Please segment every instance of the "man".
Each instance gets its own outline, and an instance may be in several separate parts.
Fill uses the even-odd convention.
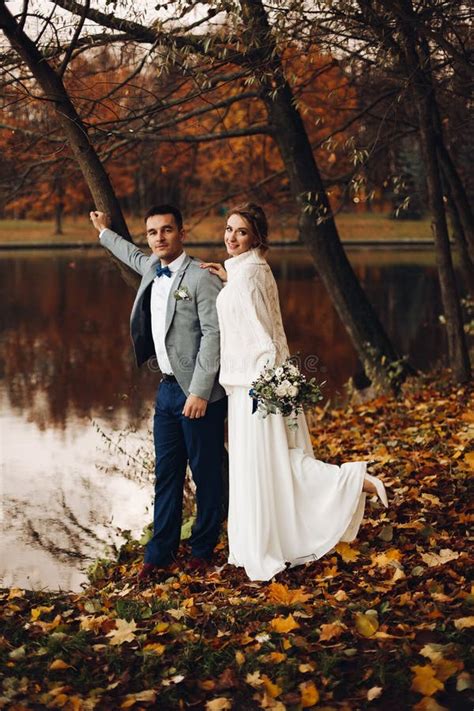
[[[151,208],[145,216],[147,241],[152,252],[150,256],[109,229],[109,221],[106,214],[96,211],[90,213],[90,219],[99,233],[100,243],[142,277],[131,313],[131,335],[138,367],[151,358],[156,358],[162,377],[156,397],[153,428],[156,460],[153,536],[146,547],[144,562],[138,576],[140,581],[165,575],[174,561],[179,546],[182,517],[182,502],[186,467],[189,462],[196,488],[197,514],[190,541],[193,559],[188,564],[195,569],[204,570],[211,559],[219,534],[222,515],[222,467],[226,405],[225,393],[217,380],[219,364],[219,333],[215,300],[222,286],[220,279],[199,267],[199,262],[186,254],[183,247],[185,236],[181,212],[173,205],[160,205]]]

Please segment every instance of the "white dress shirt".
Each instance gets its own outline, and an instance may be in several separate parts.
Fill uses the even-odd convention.
[[[176,259],[167,265],[160,264],[163,266],[167,266],[172,273],[171,277],[164,275],[155,278],[152,284],[150,309],[151,311],[151,326],[156,355],[159,367],[162,373],[173,374],[172,368],[167,355],[165,344],[165,323],[168,299],[177,273],[181,267],[186,257],[184,250]]]

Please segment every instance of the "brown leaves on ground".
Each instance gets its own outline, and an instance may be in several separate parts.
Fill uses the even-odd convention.
[[[101,561],[94,582],[80,595],[26,591],[16,588],[0,592],[1,614],[0,645],[0,707],[20,711],[30,708],[63,709],[67,711],[158,708],[162,711],[179,709],[297,711],[308,708],[351,711],[360,709],[434,711],[471,709],[473,680],[469,672],[468,643],[474,624],[474,589],[469,586],[470,565],[468,528],[474,517],[468,509],[468,482],[472,472],[472,436],[474,413],[470,389],[450,387],[441,381],[405,385],[401,399],[381,397],[367,404],[319,412],[313,438],[316,456],[329,462],[371,459],[370,471],[385,478],[391,508],[385,510],[375,499],[367,506],[365,519],[356,541],[340,544],[322,560],[283,572],[272,583],[249,582],[243,571],[225,565],[226,542],[221,546],[215,569],[203,577],[187,574],[185,566],[160,583],[139,587],[135,581],[143,549],[129,541],[120,552],[120,564]]]

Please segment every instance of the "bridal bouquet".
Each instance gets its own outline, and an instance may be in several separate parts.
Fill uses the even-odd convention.
[[[314,378],[308,380],[300,371],[290,356],[283,364],[275,367],[266,366],[260,376],[252,384],[249,393],[254,402],[254,411],[264,418],[270,414],[275,414],[279,413],[286,417],[292,417],[293,421],[290,426],[296,427],[296,418],[305,406],[313,405],[322,399],[321,388],[326,381],[318,384]]]

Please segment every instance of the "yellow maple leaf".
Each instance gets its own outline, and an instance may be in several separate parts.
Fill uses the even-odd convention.
[[[313,681],[307,681],[299,684],[299,688],[301,695],[301,708],[309,708],[317,704],[319,700],[319,693]]]
[[[11,588],[8,595],[7,600],[10,600],[19,597],[24,597],[26,592],[22,589],[18,588]]]
[[[474,469],[474,452],[470,452],[465,454],[463,459],[466,464],[472,469]]]
[[[394,561],[400,561],[402,556],[401,552],[397,549],[392,548],[380,554],[372,554],[371,556],[372,564],[377,566],[381,568],[385,568],[392,565]]]
[[[156,698],[156,692],[153,688],[148,690],[145,690],[135,694],[129,694],[125,696],[122,703],[120,707],[126,709],[131,707],[137,703],[142,701],[147,702],[154,702]]]
[[[106,615],[102,615],[98,616],[80,616],[80,629],[88,631],[98,632],[105,621],[109,620],[109,617]]]
[[[225,697],[219,697],[214,699],[207,702],[206,705],[206,711],[225,711],[232,708],[231,700]]]
[[[34,625],[39,627],[44,632],[50,632],[61,624],[61,617],[58,613],[52,622],[46,622],[39,620],[34,621]]]
[[[450,549],[441,549],[439,553],[440,554],[428,552],[421,555],[422,560],[430,567],[438,566],[459,558],[460,554],[459,552],[456,552]]]
[[[346,628],[346,626],[338,621],[335,622],[321,625],[321,633],[319,639],[321,641],[328,641],[332,639],[341,635]]]
[[[355,625],[358,632],[363,636],[367,638],[371,637],[377,632],[379,625],[378,618],[374,615],[369,615],[365,613],[357,613],[355,617]]]
[[[301,589],[289,589],[286,585],[279,583],[273,582],[269,585],[267,598],[272,602],[279,603],[286,605],[291,605],[306,602],[312,595],[303,592]]]
[[[144,652],[149,654],[153,654],[159,656],[163,654],[166,648],[165,645],[158,643],[149,643],[144,646],[143,649]]]
[[[236,662],[239,666],[242,666],[245,661],[245,655],[239,650],[235,652],[235,656]]]
[[[267,657],[268,661],[277,664],[279,664],[286,660],[287,656],[286,654],[279,652],[271,652],[271,653],[267,655]]]
[[[339,542],[335,547],[336,552],[340,555],[343,561],[347,563],[356,561],[360,554],[359,551],[351,547],[348,543],[344,542]]]
[[[261,678],[266,691],[273,699],[277,697],[282,693],[282,688],[272,682],[267,675],[263,674]]]
[[[334,566],[328,566],[324,567],[322,572],[320,576],[315,576],[317,577],[321,577],[322,579],[335,577],[339,574],[338,570],[337,565],[332,565]]]
[[[410,667],[411,671],[415,674],[411,687],[412,690],[420,693],[426,696],[431,696],[440,690],[444,689],[444,685],[440,680],[436,678],[436,670],[429,664],[427,665],[417,665]]]
[[[454,620],[454,626],[459,630],[467,628],[470,628],[474,626],[474,616],[470,616],[466,617],[460,618]]]
[[[271,620],[271,625],[272,629],[276,632],[281,633],[287,633],[291,631],[300,627],[299,623],[298,623],[291,614],[285,618],[281,617],[277,617]]]
[[[154,635],[155,634],[163,634],[169,630],[170,624],[167,622],[163,622],[164,621],[157,623],[157,624],[153,630]]]
[[[261,676],[259,671],[258,670],[252,673],[247,673],[245,681],[248,684],[254,688],[258,688],[262,685],[262,681]]]
[[[44,613],[51,612],[54,608],[54,606],[39,606],[31,609],[31,620],[34,621],[38,620],[40,616]]]
[[[57,670],[71,668],[71,665],[67,663],[61,659],[56,659],[50,664],[49,669],[52,670]]]
[[[464,668],[464,665],[462,661],[442,658],[433,663],[436,671],[436,676],[440,681],[444,682],[456,673]]]
[[[137,628],[135,621],[133,619],[129,622],[123,619],[115,619],[116,629],[111,630],[106,636],[110,638],[110,645],[120,645],[126,642],[131,642],[135,640],[135,632]]]

